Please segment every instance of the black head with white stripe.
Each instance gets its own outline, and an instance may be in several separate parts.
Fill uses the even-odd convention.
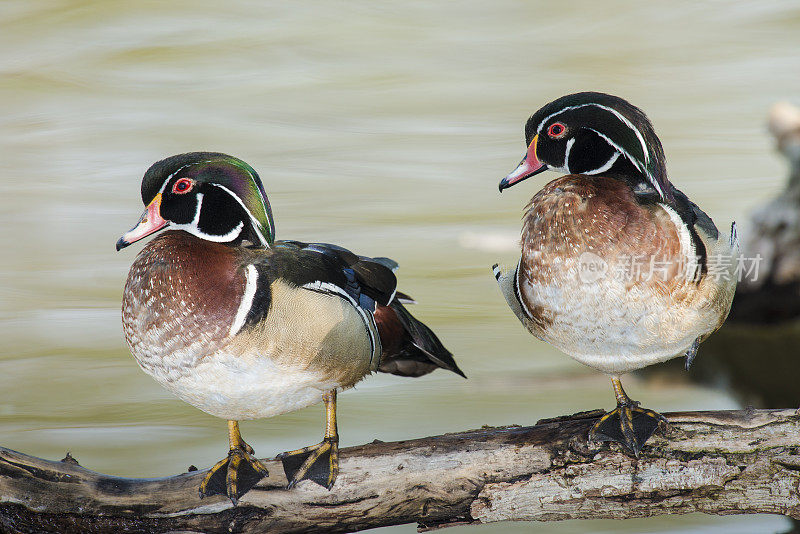
[[[257,247],[268,247],[274,242],[274,225],[269,203],[258,174],[246,163],[232,156],[210,152],[195,152],[169,157],[152,165],[145,174],[141,186],[141,196],[146,209],[137,225],[116,242],[118,250],[163,228],[183,230],[208,241],[227,243],[241,243],[246,241]]]
[[[663,148],[649,120],[642,111],[622,98],[598,92],[583,92],[565,96],[547,104],[529,118],[525,130],[527,152],[519,166],[499,183],[500,191],[548,169],[559,171],[567,174],[611,176],[624,179],[638,190],[652,192],[662,200],[672,201],[672,192],[667,177]]]

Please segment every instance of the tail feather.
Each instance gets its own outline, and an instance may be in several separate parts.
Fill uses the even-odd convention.
[[[421,376],[439,368],[447,369],[465,378],[467,377],[458,367],[452,355],[443,345],[434,332],[423,323],[412,316],[399,300],[395,299],[387,306],[381,306],[376,310],[375,317],[384,350],[378,371],[405,376]]]
[[[417,304],[417,301],[412,297],[407,294],[397,291],[395,295],[395,299],[397,299],[400,303],[405,304]]]
[[[738,250],[739,246],[738,232],[735,220],[731,225],[730,240],[730,244],[732,249]]]
[[[385,257],[373,257],[375,258],[370,258],[370,260],[383,265],[388,268],[393,272],[397,271],[400,265],[395,261],[389,258]]]

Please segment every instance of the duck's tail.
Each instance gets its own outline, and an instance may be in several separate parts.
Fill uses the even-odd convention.
[[[434,332],[423,323],[412,316],[402,302],[414,302],[412,298],[398,292],[388,306],[379,306],[374,314],[383,349],[379,371],[402,376],[418,377],[429,373],[438,368],[447,369],[465,378],[467,377],[459,368],[452,355],[443,345]]]

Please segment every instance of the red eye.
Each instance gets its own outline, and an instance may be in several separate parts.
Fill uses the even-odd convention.
[[[556,122],[549,126],[547,133],[551,138],[555,138],[557,139],[563,137],[566,131],[566,128],[564,124],[559,122]]]
[[[192,189],[193,183],[189,178],[181,178],[175,182],[172,189],[173,193],[182,194],[186,193]]]

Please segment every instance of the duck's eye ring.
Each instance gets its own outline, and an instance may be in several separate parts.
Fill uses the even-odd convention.
[[[188,192],[192,189],[193,185],[193,181],[188,178],[182,178],[177,180],[173,186],[172,192],[178,194],[184,194]]]
[[[565,135],[566,131],[566,127],[563,123],[558,122],[551,124],[548,128],[547,132],[549,137],[556,139],[560,139]]]

